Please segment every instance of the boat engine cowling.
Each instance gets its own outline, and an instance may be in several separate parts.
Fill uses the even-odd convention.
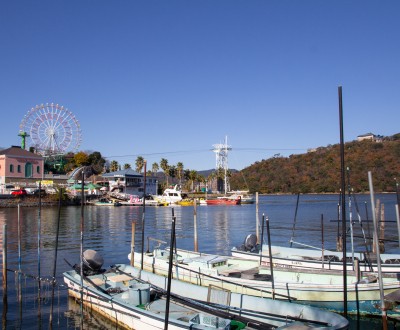
[[[84,273],[100,273],[101,271],[101,267],[103,266],[104,260],[102,256],[97,252],[89,249],[90,250],[85,250],[83,253],[83,267]]]
[[[245,239],[244,244],[246,251],[253,251],[257,246],[257,236],[254,234],[248,234]]]

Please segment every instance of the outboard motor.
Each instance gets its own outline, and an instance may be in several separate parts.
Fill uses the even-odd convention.
[[[94,275],[99,274],[105,272],[105,270],[100,268],[103,266],[104,261],[102,256],[97,252],[89,249],[90,250],[85,250],[83,253],[83,272],[85,276]],[[75,265],[74,268],[78,273],[80,269],[79,265]]]
[[[243,244],[237,247],[235,248],[240,251],[253,252],[257,249],[257,236],[254,234],[250,234],[246,236],[246,237]]]
[[[253,250],[257,248],[257,236],[254,234],[251,234],[247,235],[244,242],[244,246],[246,251],[255,251]]]

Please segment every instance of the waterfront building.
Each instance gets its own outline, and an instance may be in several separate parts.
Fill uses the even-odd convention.
[[[109,183],[109,188],[110,192],[119,192],[132,195],[137,195],[142,198],[144,190],[144,175],[135,171],[130,168],[122,170],[103,174],[101,176],[106,179]],[[158,188],[158,181],[156,177],[152,176],[146,176],[146,194],[156,195]]]
[[[19,146],[12,146],[7,149],[0,150],[0,185],[11,184],[25,186],[30,185],[44,178],[44,159],[41,155],[33,153],[24,149]]]

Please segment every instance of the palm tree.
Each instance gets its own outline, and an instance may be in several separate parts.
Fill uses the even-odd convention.
[[[112,162],[111,160],[110,167],[110,171],[113,172],[118,171],[119,167],[119,165],[117,161],[113,160]]]
[[[125,163],[123,167],[125,169],[130,169],[131,167],[131,165],[127,163]]]
[[[179,180],[179,183],[181,186],[183,173],[184,166],[182,162],[178,162],[176,166],[177,174],[177,176]]]
[[[189,174],[189,178],[191,181],[191,189],[193,192],[194,188],[194,182],[197,178],[198,174],[197,171],[193,170],[191,170]]]
[[[135,162],[136,170],[136,172],[141,173],[142,170],[144,165],[144,158],[142,156],[138,156]]]
[[[162,158],[160,162],[160,166],[164,173],[164,174],[166,181],[166,185],[168,188],[168,175],[169,169],[168,160],[164,158]]]
[[[152,170],[154,176],[158,171],[159,169],[159,166],[157,162],[154,162],[152,165]]]

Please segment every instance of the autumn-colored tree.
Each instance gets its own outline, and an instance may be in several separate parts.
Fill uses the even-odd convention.
[[[89,157],[85,152],[81,151],[74,155],[74,161],[77,167],[84,166],[86,166],[90,164]]]

